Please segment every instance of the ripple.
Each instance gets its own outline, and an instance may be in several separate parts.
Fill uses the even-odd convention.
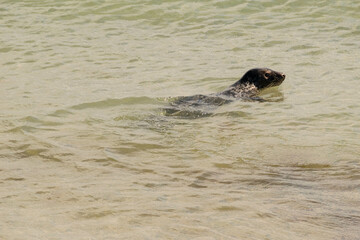
[[[109,99],[93,102],[83,103],[72,106],[71,109],[80,110],[92,108],[99,109],[114,107],[124,105],[148,104],[155,104],[159,103],[159,100],[147,97],[127,97],[129,98],[115,99]]]
[[[92,208],[77,212],[76,214],[78,218],[87,219],[97,219],[105,217],[109,215],[114,215],[115,213],[115,211],[109,210],[105,210],[93,208]]]
[[[4,181],[23,181],[26,179],[24,178],[11,177],[9,178],[4,179]]]
[[[355,239],[359,236],[359,105],[357,100],[359,91],[359,1],[347,1],[266,0],[256,1],[217,0],[209,1],[88,0],[80,1],[21,1],[3,0],[0,9],[0,46],[1,115],[0,156],[2,221],[12,226],[1,230],[0,238],[9,239],[86,239],[119,239],[119,232],[126,239],[289,239]],[[232,83],[249,68],[264,66],[284,71],[288,77],[280,89],[262,93],[268,103],[238,102],[199,112],[184,111],[182,116],[165,116],[160,108],[167,108],[172,100],[164,97],[188,96],[220,91]]]

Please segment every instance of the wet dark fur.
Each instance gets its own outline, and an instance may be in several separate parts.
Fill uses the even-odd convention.
[[[257,68],[247,71],[241,79],[236,82],[223,92],[217,93],[217,95],[222,95],[235,98],[250,97],[257,95],[260,91],[270,87],[279,86],[283,82],[285,78],[285,74],[266,68]]]
[[[171,108],[164,109],[167,115],[173,115],[185,112],[189,113],[194,112],[201,112],[211,110],[211,109],[233,101],[237,99],[241,99],[249,101],[265,101],[265,100],[257,96],[260,91],[270,87],[278,86],[285,80],[285,74],[266,68],[254,68],[245,73],[242,78],[230,86],[224,91],[208,95],[199,95],[179,97],[171,103]]]

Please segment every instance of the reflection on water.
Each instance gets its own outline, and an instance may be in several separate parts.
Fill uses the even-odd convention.
[[[0,206],[1,210],[0,239],[292,239],[358,239],[360,222],[359,134],[360,108],[358,103],[359,55],[359,31],[358,27],[360,4],[356,2],[315,2],[295,0],[275,1],[215,1],[201,2],[179,1],[48,1],[34,2],[3,1],[0,7],[0,92],[0,127]],[[267,102],[251,101],[224,102],[214,99],[214,108],[207,104],[178,109],[175,103],[178,96],[201,96],[222,91],[253,67],[269,67],[283,71],[288,77],[280,87],[266,90],[259,95]],[[167,109],[176,110],[168,116]]]

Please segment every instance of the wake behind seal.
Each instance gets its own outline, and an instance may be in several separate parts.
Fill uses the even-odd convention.
[[[198,95],[179,97],[174,101],[170,103],[171,107],[163,109],[166,115],[188,117],[194,114],[194,117],[200,117],[198,115],[209,115],[208,112],[213,109],[224,104],[237,100],[256,101],[266,101],[258,95],[261,91],[268,88],[278,86],[285,80],[285,74],[266,68],[254,68],[246,72],[243,77],[227,88],[226,90],[208,95]]]

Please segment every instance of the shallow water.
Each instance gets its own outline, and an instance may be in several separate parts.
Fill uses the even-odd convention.
[[[2,0],[0,6],[0,130],[0,239],[300,239],[359,239],[360,233],[360,116],[359,93],[360,1],[310,1],[306,0],[248,1],[118,1],[110,0],[24,1]],[[171,97],[210,93],[222,90],[240,78],[245,71],[254,67],[268,67],[286,74],[286,79],[280,87],[266,90],[261,96],[272,101],[263,103],[238,101],[217,108],[207,117],[192,119],[165,116],[161,110],[168,105]]]

